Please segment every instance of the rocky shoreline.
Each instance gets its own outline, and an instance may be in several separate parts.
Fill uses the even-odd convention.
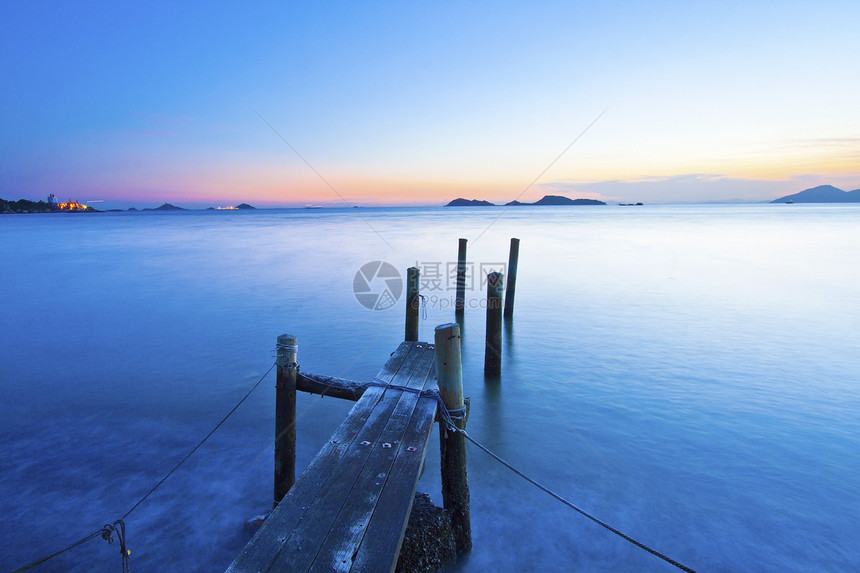
[[[63,210],[52,204],[42,201],[35,202],[24,199],[20,199],[16,201],[8,201],[0,198],[0,214],[18,214],[41,213],[58,213],[62,212],[69,213],[81,213],[88,212],[88,213],[101,212],[93,208],[83,204],[80,208]]]

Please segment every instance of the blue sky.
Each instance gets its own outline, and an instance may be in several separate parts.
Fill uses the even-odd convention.
[[[40,199],[50,192],[83,201],[103,200],[106,206],[154,206],[166,201],[186,206],[249,203],[262,205],[342,204],[440,204],[459,195],[496,201],[534,200],[547,193],[647,202],[760,201],[826,182],[848,189],[860,187],[860,45],[856,39],[860,8],[857,2],[653,2],[519,3],[160,3],[121,5],[106,2],[6,3],[0,14],[0,67],[5,83],[0,98],[0,197]]]

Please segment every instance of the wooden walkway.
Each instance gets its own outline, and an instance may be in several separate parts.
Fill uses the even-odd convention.
[[[437,410],[437,399],[399,390],[370,386],[363,394],[344,421],[229,568],[228,573],[250,572],[325,571],[394,571]],[[378,374],[378,381],[418,389],[435,388],[435,351],[432,343],[404,342],[394,352]]]

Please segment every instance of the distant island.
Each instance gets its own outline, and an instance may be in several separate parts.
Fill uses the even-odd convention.
[[[523,203],[515,200],[506,204],[506,206],[541,206],[548,205],[552,206],[559,205],[606,205],[605,202],[598,200],[581,198],[575,199],[571,199],[567,197],[555,195],[546,195],[538,201],[534,203]]]
[[[165,203],[156,208],[144,208],[143,211],[181,211],[190,210],[169,203]],[[203,210],[211,211],[212,210],[255,210],[256,208],[246,203],[242,203],[236,206],[218,207],[209,207]],[[136,211],[135,207],[130,207],[128,211]]]
[[[772,203],[835,203],[860,202],[860,189],[849,191],[845,191],[830,185],[823,185],[808,189],[798,193],[781,197],[770,202]]]
[[[242,203],[237,206],[217,207],[209,207],[205,210],[235,210],[256,209],[256,208],[246,203]]]
[[[178,211],[187,210],[187,209],[176,206],[169,203],[165,203],[160,206],[156,208],[147,208],[141,209],[144,211]]]
[[[446,206],[450,207],[475,206],[496,206],[495,204],[487,201],[471,199],[458,198],[449,202]]]
[[[607,205],[602,201],[591,199],[571,199],[567,197],[555,195],[548,195],[534,203],[525,203],[514,200],[504,205],[507,206],[545,206],[568,205]],[[449,207],[474,206],[496,206],[495,204],[488,201],[458,198],[445,205]]]
[[[100,211],[88,205],[70,199],[66,202],[59,202],[53,194],[49,194],[46,201],[34,201],[23,199],[10,201],[0,198],[0,214],[19,214],[42,213],[73,212],[99,213],[104,212],[122,212],[122,209],[113,208]],[[187,209],[166,202],[158,207],[138,209],[130,206],[126,211],[130,212],[147,211],[187,211]],[[204,210],[256,210],[256,207],[246,203],[241,203],[237,206],[219,207],[209,207]]]

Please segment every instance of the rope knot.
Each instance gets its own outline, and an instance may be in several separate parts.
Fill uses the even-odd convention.
[[[130,553],[126,546],[126,535],[124,520],[120,519],[110,524],[105,524],[100,532],[102,539],[108,542],[108,544],[113,544],[114,540],[112,536],[115,533],[120,545],[120,551],[122,559],[122,572],[127,573],[129,569],[128,565]]]

